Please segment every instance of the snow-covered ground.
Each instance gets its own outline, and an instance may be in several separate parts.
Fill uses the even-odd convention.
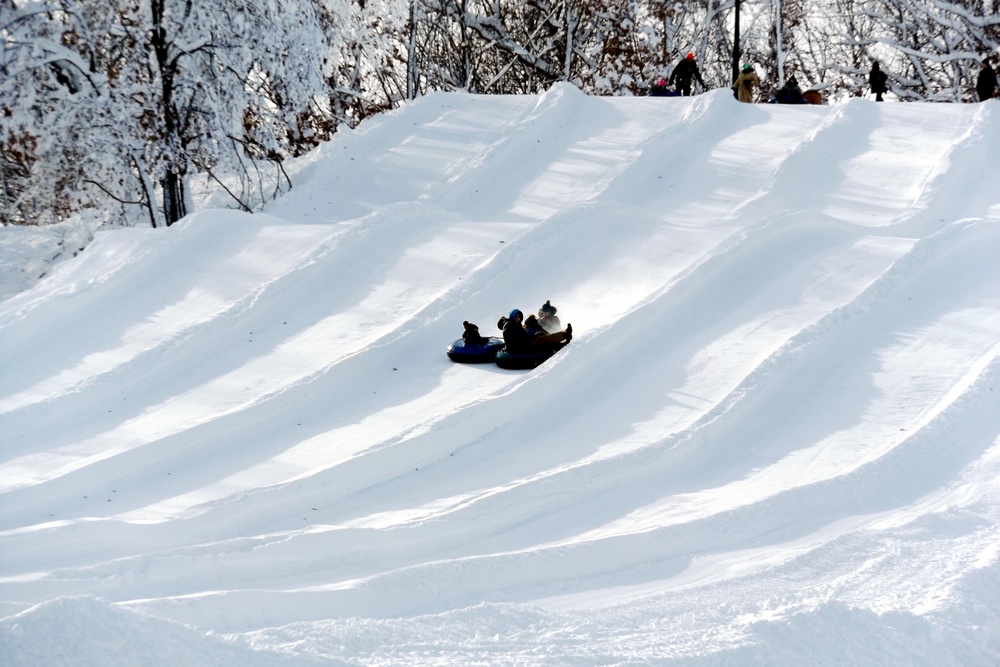
[[[30,288],[0,302],[0,649],[3,665],[350,665],[354,666],[593,665],[997,665],[1000,652],[1000,105],[877,104],[863,99],[824,108],[740,105],[724,90],[692,98],[593,98],[559,85],[539,97],[432,95],[343,134],[295,166],[296,189],[257,216],[207,208],[169,229],[101,231],[85,250]],[[443,352],[469,319],[489,334],[511,307],[533,312],[548,298],[576,331],[571,345],[533,372],[451,363]],[[26,260],[10,230],[1,230],[5,266]]]

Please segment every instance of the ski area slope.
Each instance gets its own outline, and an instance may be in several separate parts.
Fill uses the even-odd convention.
[[[1000,665],[1000,105],[878,104],[860,99],[836,106],[741,105],[723,90],[691,98],[594,98],[563,84],[537,96],[505,97],[435,94],[362,124],[289,167],[297,186],[258,215],[205,207],[169,229],[101,231],[83,253],[0,305],[0,649],[7,665],[696,665]],[[451,363],[443,352],[469,319],[488,334],[512,307],[532,313],[548,298],[576,333],[570,346],[532,372]]]

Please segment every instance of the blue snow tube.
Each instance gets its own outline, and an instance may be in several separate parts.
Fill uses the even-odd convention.
[[[460,363],[490,363],[494,361],[498,351],[504,346],[504,341],[497,337],[489,337],[478,343],[470,343],[461,338],[456,340],[447,347],[446,353],[450,360]]]
[[[535,368],[547,360],[568,343],[564,342],[558,344],[539,347],[522,352],[510,352],[504,347],[497,352],[495,358],[497,366],[505,369],[522,370]]]

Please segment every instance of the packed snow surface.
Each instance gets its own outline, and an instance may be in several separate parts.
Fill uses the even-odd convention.
[[[24,232],[1,231],[6,299],[0,302],[0,650],[5,665],[349,665],[353,666],[596,665],[998,665],[1000,654],[1000,105],[879,104],[859,99],[833,106],[745,105],[722,90],[691,98],[595,98],[562,84],[538,96],[431,95],[361,124],[290,167],[296,187],[257,215],[206,206],[171,228],[62,233],[50,239],[20,285],[10,263],[28,264]],[[469,319],[489,335],[512,307],[533,313],[548,299],[576,332],[571,344],[533,372],[451,363],[444,352]]]

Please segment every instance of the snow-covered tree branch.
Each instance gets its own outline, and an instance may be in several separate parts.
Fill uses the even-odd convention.
[[[105,0],[0,0],[0,224],[47,224],[91,208],[111,223],[169,225],[189,211],[189,181],[197,174],[217,183],[239,209],[254,210],[292,185],[281,163],[313,148],[337,130],[430,91],[463,89],[475,93],[533,93],[565,80],[594,95],[642,95],[688,51],[695,53],[708,87],[729,87],[733,52],[757,65],[766,92],[794,73],[803,86],[821,87],[833,96],[865,95],[871,62],[879,60],[897,100],[974,101],[974,80],[983,58],[996,58],[1000,42],[1000,4],[987,0],[741,0],[741,43],[732,44],[735,0]]]

